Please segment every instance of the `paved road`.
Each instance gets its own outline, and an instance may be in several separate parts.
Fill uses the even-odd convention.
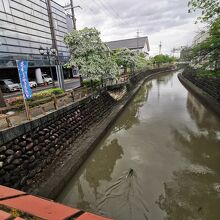
[[[73,79],[71,80],[66,80],[65,83],[65,90],[67,90],[79,87],[80,85],[80,81],[77,79]],[[21,95],[21,92],[14,92],[12,93],[3,93],[4,98],[9,98],[16,97]],[[34,93],[48,89],[54,87],[51,85],[47,85],[49,86],[43,86],[35,88],[32,90],[33,92]],[[57,82],[55,83],[58,88],[58,83]]]

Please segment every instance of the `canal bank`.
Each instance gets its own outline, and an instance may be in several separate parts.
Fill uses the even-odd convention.
[[[92,125],[87,132],[69,147],[67,152],[63,152],[62,156],[54,161],[54,163],[39,176],[37,176],[37,179],[33,181],[34,183],[29,190],[29,192],[37,195],[52,199],[55,199],[69,181],[74,175],[80,167],[102,139],[108,131],[109,129],[117,119],[140,89],[143,84],[148,81],[157,76],[162,74],[166,74],[171,71],[169,67],[168,69],[162,69],[159,71],[156,70],[145,73],[144,72],[136,75],[130,80],[129,91],[122,101],[116,104],[114,108],[107,114],[104,120],[97,124]],[[143,74],[142,76],[139,74]]]
[[[212,110],[218,115],[220,116],[220,102],[211,95],[208,93],[206,91],[195,84],[195,80],[194,79],[194,83],[188,79],[190,79],[190,77],[186,77],[183,73],[179,73],[178,76],[179,79],[185,87],[189,90],[195,95],[200,98],[200,100]],[[211,94],[215,94],[216,93],[219,97],[219,93],[220,89],[218,88],[213,87],[208,89],[212,90]]]
[[[83,165],[65,187],[57,199],[59,202],[95,213],[99,213],[117,220],[141,219],[178,219],[182,220],[189,219],[205,219],[214,220],[219,219],[220,185],[220,172],[219,165],[220,153],[219,149],[220,143],[220,120],[208,108],[182,86],[177,77],[178,73],[171,73],[163,76],[159,76],[145,83],[113,124],[110,129],[88,158]]]

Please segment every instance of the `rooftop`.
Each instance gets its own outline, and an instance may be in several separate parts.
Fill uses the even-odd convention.
[[[114,50],[118,48],[122,48],[135,49],[143,49],[145,46],[146,43],[149,51],[150,50],[148,38],[147,36],[143,37],[140,37],[136,38],[126,39],[114,41],[106,42],[108,46],[111,50]]]

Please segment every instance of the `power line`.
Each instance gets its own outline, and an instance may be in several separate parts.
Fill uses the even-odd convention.
[[[103,2],[102,0],[99,0],[101,4],[102,4],[104,8],[107,8],[105,9],[109,11],[108,8],[110,8],[113,13],[112,15],[115,17],[119,18],[124,24],[129,25],[126,21],[121,18],[121,17],[111,5]]]
[[[91,13],[95,15],[97,15],[93,9],[87,5],[85,4],[84,3],[82,0],[79,1],[83,4],[83,8],[88,8]]]

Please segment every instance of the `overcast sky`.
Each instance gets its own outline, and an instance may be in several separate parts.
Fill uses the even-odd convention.
[[[191,44],[193,38],[200,30],[198,26],[194,24],[196,18],[196,14],[188,14],[187,4],[188,0],[91,0],[74,0],[74,6],[81,6],[83,9],[76,8],[75,12],[77,20],[77,28],[80,29],[84,27],[95,27],[101,32],[101,36],[104,41],[108,41],[137,37],[137,30],[139,30],[141,36],[148,36],[151,50],[150,54],[153,55],[158,54],[160,41],[162,42],[162,53],[171,54],[171,49]],[[63,5],[69,0],[54,0]]]

